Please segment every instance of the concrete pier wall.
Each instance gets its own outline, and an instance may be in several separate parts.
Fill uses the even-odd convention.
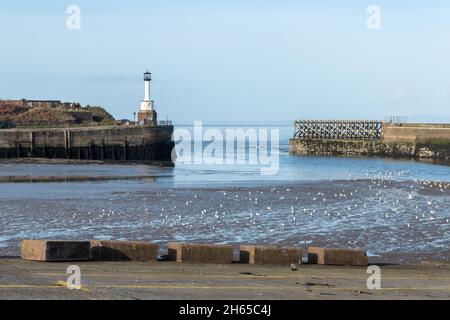
[[[427,159],[450,162],[450,124],[383,124],[382,131],[382,139],[378,141],[350,140],[312,140],[290,139],[290,152],[294,154],[337,155],[373,155]]]
[[[383,124],[382,132],[383,136],[383,141],[387,143],[392,142],[410,142],[415,143],[420,141],[424,142],[441,140],[450,142],[450,124],[400,124],[396,125],[390,124]]]
[[[53,158],[85,160],[120,161],[131,162],[159,162],[171,165],[171,154],[174,144],[171,140],[173,126],[100,126],[98,127],[61,128],[37,129],[14,129],[0,130],[0,158],[6,159],[17,158]]]

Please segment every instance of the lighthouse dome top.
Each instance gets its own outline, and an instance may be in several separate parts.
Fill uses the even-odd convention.
[[[144,74],[144,81],[151,81],[151,73],[147,70]]]

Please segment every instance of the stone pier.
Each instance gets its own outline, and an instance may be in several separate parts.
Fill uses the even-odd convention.
[[[124,126],[104,126],[57,128],[27,129],[6,129],[0,130],[0,159],[39,158],[89,160],[135,162],[159,162],[171,165],[171,153],[175,143],[170,139],[174,128],[170,125],[154,126],[122,125]]]

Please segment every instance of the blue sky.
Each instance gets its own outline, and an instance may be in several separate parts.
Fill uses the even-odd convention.
[[[58,99],[105,106],[118,118],[131,118],[143,96],[142,72],[149,68],[153,72],[152,93],[160,118],[169,117],[177,123],[190,123],[194,120],[212,121],[287,122],[302,118],[334,119],[353,118],[381,119],[390,115],[403,115],[412,119],[450,120],[450,3],[446,1],[338,1],[309,1],[264,1],[260,0],[198,1],[80,1],[0,1],[0,98]],[[71,31],[66,28],[67,6],[75,4],[81,8],[81,30]],[[373,3],[381,8],[381,30],[368,30],[366,8]]]

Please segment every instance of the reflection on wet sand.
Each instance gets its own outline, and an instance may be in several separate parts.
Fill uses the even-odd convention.
[[[155,182],[155,176],[78,176],[70,175],[68,176],[0,176],[0,183],[29,183],[64,182],[77,182],[100,181],[126,180],[140,180],[148,182]]]

